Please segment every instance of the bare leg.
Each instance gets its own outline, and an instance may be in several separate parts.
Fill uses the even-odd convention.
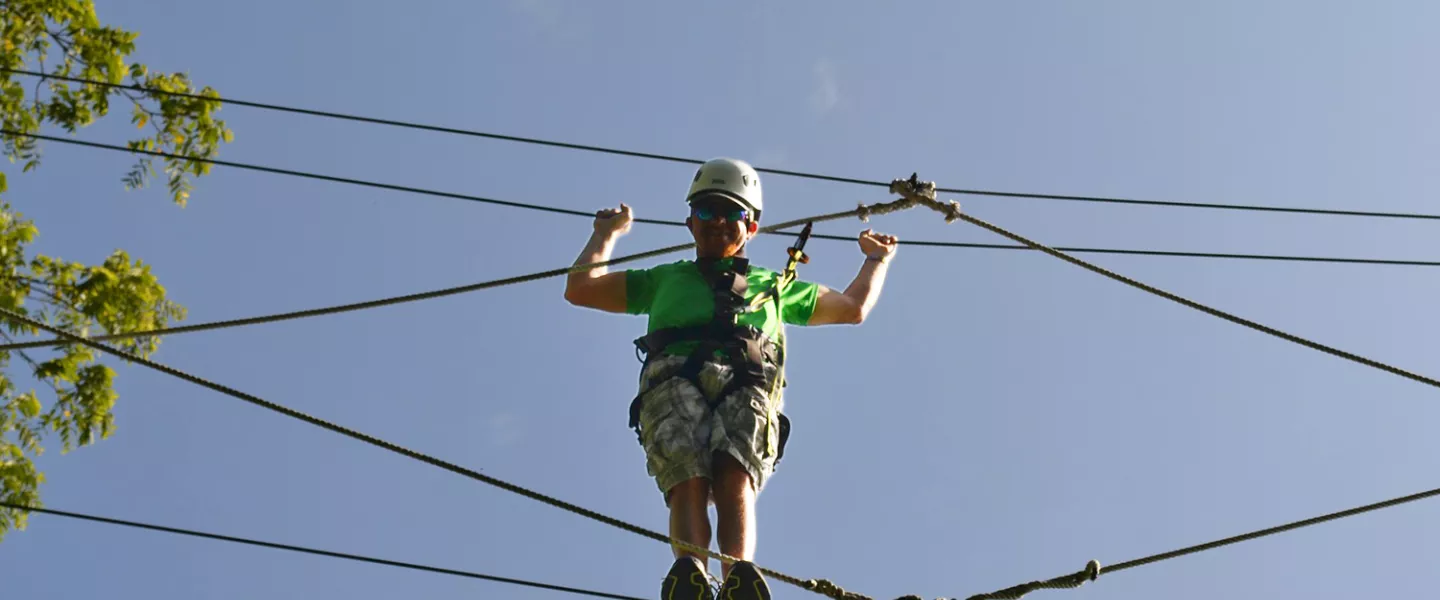
[[[740,463],[727,454],[717,453],[713,462],[715,471],[714,492],[718,524],[718,539],[721,553],[747,561],[753,561],[756,543],[755,491],[749,474]],[[722,579],[728,576],[731,564],[722,564]]]
[[[669,499],[670,515],[670,537],[709,549],[711,541],[711,525],[709,519],[708,508],[710,493],[710,482],[706,479],[697,477],[684,481],[672,488]],[[672,547],[676,557],[693,556],[703,564],[709,563],[707,557],[676,547]]]

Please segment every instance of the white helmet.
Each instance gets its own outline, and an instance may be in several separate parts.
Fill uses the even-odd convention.
[[[750,209],[754,214],[754,220],[758,222],[763,208],[762,192],[759,175],[753,167],[744,161],[727,158],[716,158],[705,162],[697,170],[686,198],[687,203],[692,201],[698,196],[708,193],[719,193],[735,200]]]

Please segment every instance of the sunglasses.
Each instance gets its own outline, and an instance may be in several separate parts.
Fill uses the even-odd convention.
[[[691,212],[692,216],[703,221],[711,221],[716,219],[720,216],[724,216],[728,222],[740,222],[748,220],[749,211],[744,208],[727,204],[719,206],[706,204],[692,206]]]

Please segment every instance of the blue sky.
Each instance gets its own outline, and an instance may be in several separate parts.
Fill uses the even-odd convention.
[[[986,3],[627,4],[547,1],[302,2],[98,2],[101,20],[140,32],[138,59],[240,98],[697,157],[733,155],[769,166],[888,180],[916,172],[946,187],[1435,213],[1439,91],[1430,73],[1440,7],[1418,2]],[[1424,386],[1245,330],[1033,252],[901,248],[879,306],[863,326],[791,331],[789,410],[796,428],[780,471],[760,499],[760,564],[803,577],[825,577],[875,598],[963,596],[1078,570],[1092,557],[1106,564],[1435,487],[1437,394]],[[156,360],[657,531],[666,514],[625,418],[638,367],[630,345],[644,321],[569,307],[557,279],[347,315],[167,338]],[[364,445],[136,366],[119,367],[116,435],[94,447],[43,457],[48,506],[644,596],[653,595],[670,560],[668,547]],[[10,177],[9,200],[40,226],[36,250],[93,263],[117,247],[146,260],[195,322],[358,301],[555,268],[573,262],[591,227],[584,219],[216,168],[181,210],[161,190],[122,191],[128,156],[48,143],[40,171]],[[0,546],[6,598],[557,598],[554,593],[36,516]],[[222,158],[588,210],[628,202],[639,216],[678,219],[692,167],[228,108],[222,112],[237,133]],[[1036,592],[1034,598],[1345,598],[1412,595],[1434,587],[1440,505],[1431,500],[1108,576],[1075,591]],[[1206,303],[1336,346],[1434,376],[1438,285],[1431,269],[1102,256],[1099,264]],[[1432,223],[959,197],[968,212],[1050,244],[1415,258],[1440,254]],[[771,222],[889,199],[880,190],[771,176],[765,180]],[[974,227],[916,211],[871,223],[904,239],[1002,241]],[[816,241],[802,277],[844,288],[862,261],[854,244]],[[619,244],[621,254],[687,241],[683,229],[640,225]],[[78,135],[115,143],[131,133],[123,113]],[[788,237],[758,241],[752,255],[779,267]],[[867,226],[852,220],[816,228],[848,236]],[[778,598],[810,597],[777,583]]]

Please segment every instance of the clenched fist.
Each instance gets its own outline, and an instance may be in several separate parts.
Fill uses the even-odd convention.
[[[898,249],[898,239],[894,236],[874,233],[870,228],[860,233],[858,241],[862,252],[869,258],[888,262]]]
[[[597,211],[594,223],[594,232],[610,237],[619,237],[629,232],[633,221],[632,209],[627,205],[621,202],[620,208],[608,208]]]

